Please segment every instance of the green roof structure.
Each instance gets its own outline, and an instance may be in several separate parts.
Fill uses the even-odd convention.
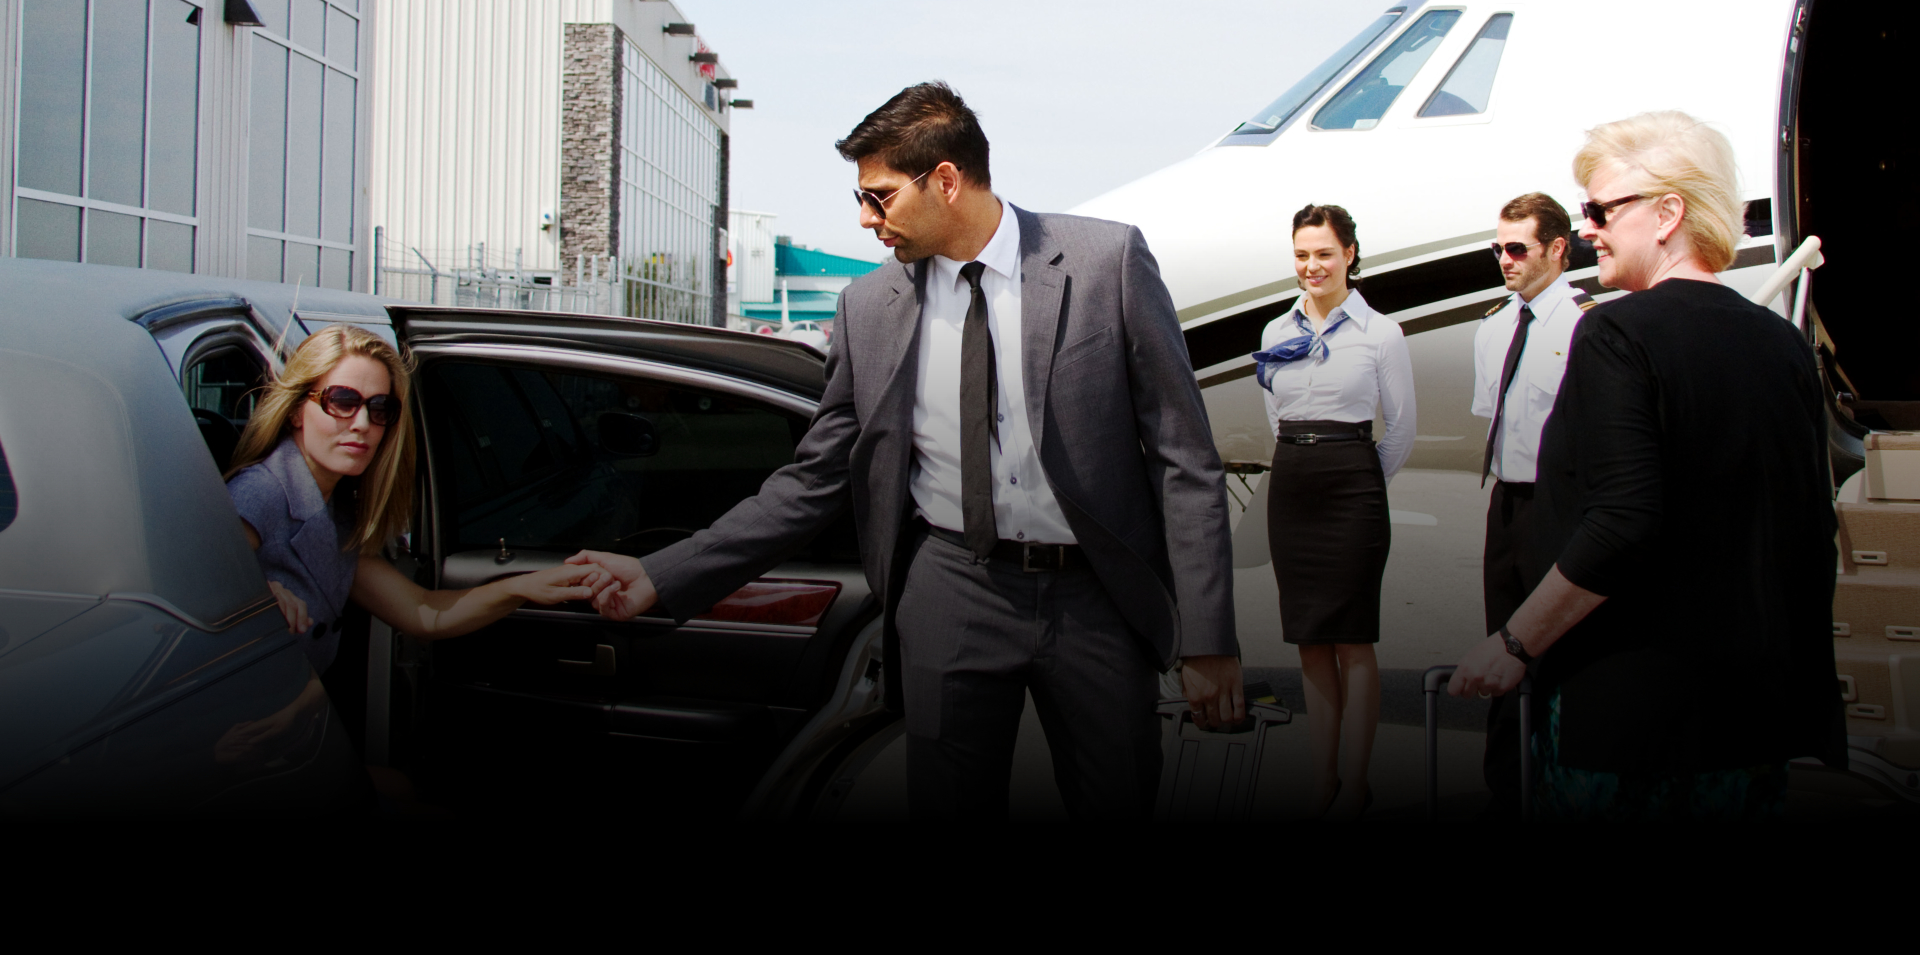
[[[775,244],[775,276],[811,276],[856,277],[864,275],[878,268],[878,263],[834,255],[820,251],[800,248],[787,244]]]

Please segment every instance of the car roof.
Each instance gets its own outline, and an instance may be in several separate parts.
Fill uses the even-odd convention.
[[[110,267],[0,260],[0,280],[9,292],[0,303],[0,443],[17,493],[16,521],[0,532],[0,588],[47,593],[153,595],[197,621],[217,622],[254,603],[265,590],[264,579],[174,376],[148,330],[128,320],[156,307],[200,297],[245,293],[248,300],[285,298],[263,283],[242,283]]]
[[[581,348],[592,352],[625,354],[759,382],[817,401],[825,390],[825,356],[803,343],[779,337],[692,324],[612,316],[405,304],[389,306],[396,329],[409,344],[433,341],[464,342],[501,342]]]

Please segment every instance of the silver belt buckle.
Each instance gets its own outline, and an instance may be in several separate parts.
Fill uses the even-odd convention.
[[[1317,444],[1319,436],[1315,433],[1306,433],[1293,436],[1295,445],[1313,445]]]
[[[1022,547],[1022,571],[1028,573],[1060,570],[1064,562],[1062,558],[1064,547],[1059,545],[1028,543]],[[1038,552],[1044,552],[1053,554],[1051,561],[1045,561],[1052,566],[1035,566],[1034,555]]]

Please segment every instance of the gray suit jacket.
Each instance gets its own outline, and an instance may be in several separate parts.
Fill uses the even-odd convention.
[[[1166,666],[1185,656],[1238,653],[1231,592],[1231,549],[1222,470],[1173,303],[1140,231],[1124,224],[1064,215],[1038,215],[1015,208],[1021,232],[1022,357],[1026,402],[1045,475],[1087,558],[1109,595]],[[915,506],[909,487],[920,309],[927,263],[889,263],[849,285],[839,299],[822,404],[791,465],[772,475],[759,492],[689,539],[644,558],[643,565],[666,610],[679,619],[699,613],[796,552],[850,505],[854,512],[865,572],[876,594],[886,595],[887,668],[897,665],[893,611],[904,574],[899,551]],[[898,678],[887,680],[890,704],[898,705]]]

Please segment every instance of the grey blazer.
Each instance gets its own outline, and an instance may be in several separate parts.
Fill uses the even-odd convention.
[[[1185,655],[1238,654],[1231,590],[1231,549],[1222,470],[1173,303],[1140,231],[1130,225],[1065,215],[1038,215],[1015,208],[1021,232],[1022,357],[1027,404],[1043,470],[1091,566],[1110,596],[1166,667]],[[916,347],[927,263],[889,263],[847,286],[839,299],[824,396],[794,461],[709,528],[642,560],[667,612],[680,620],[699,613],[790,556],[851,505],[866,574],[884,603],[890,674],[898,661],[893,613],[904,576],[900,546],[915,506],[908,484],[913,452],[911,417],[917,382]],[[897,672],[887,683],[890,705],[899,705]]]
[[[266,578],[280,584],[306,603],[312,625],[301,642],[316,672],[324,672],[338,653],[339,620],[345,609],[357,569],[358,551],[341,546],[351,529],[338,525],[333,508],[323,497],[292,436],[284,438],[267,458],[237,473],[226,485],[238,513],[255,531],[261,540],[256,554]]]

